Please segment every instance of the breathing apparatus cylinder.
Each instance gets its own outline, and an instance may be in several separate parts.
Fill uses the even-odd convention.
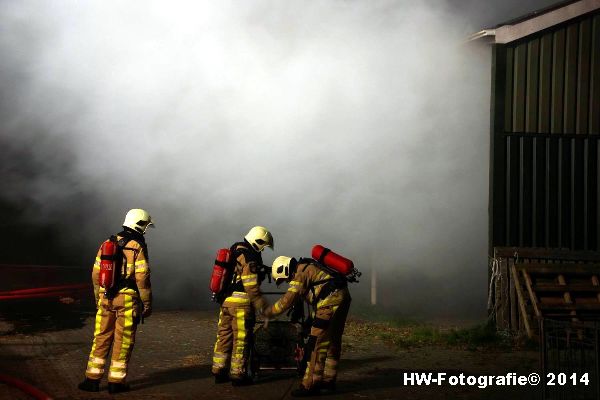
[[[322,264],[328,267],[333,269],[343,275],[348,275],[352,273],[354,269],[354,265],[352,261],[340,255],[321,245],[315,245],[312,249],[312,258],[316,260]]]
[[[116,238],[112,237],[103,243],[101,247],[100,267],[99,278],[99,286],[105,289],[111,289],[115,284],[115,271],[117,267],[116,258],[118,245]]]
[[[225,284],[227,278],[227,267],[229,263],[230,259],[230,250],[224,248],[217,251],[209,286],[209,289],[213,292],[213,296],[221,292]]]

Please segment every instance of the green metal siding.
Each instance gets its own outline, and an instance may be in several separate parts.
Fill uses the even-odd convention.
[[[592,134],[600,134],[599,94],[598,81],[600,77],[599,49],[600,37],[600,15],[594,15],[548,32],[505,46],[507,67],[505,83],[507,87],[506,132],[517,133]]]
[[[556,247],[574,250],[600,250],[600,216],[599,210],[600,182],[598,172],[600,161],[600,12],[595,12],[509,44],[494,46],[493,75],[490,217],[490,252],[495,246]]]

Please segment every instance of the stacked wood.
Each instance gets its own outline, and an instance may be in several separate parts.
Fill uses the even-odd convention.
[[[521,334],[526,334],[530,337],[537,337],[538,318],[542,316],[576,319],[582,316],[586,319],[597,319],[596,314],[586,311],[585,313],[577,312],[591,297],[600,305],[600,289],[595,292],[580,292],[583,283],[580,279],[573,281],[572,279],[580,270],[596,271],[596,274],[586,273],[584,289],[600,286],[600,252],[572,251],[561,249],[504,247],[496,247],[491,261],[492,273],[489,278],[495,282],[490,282],[490,298],[493,304],[489,306],[491,315],[495,320],[497,329],[510,331]],[[547,290],[543,293],[544,303],[538,302],[537,289]],[[547,308],[553,305],[559,307],[548,313]],[[530,264],[532,268],[531,273],[523,272]],[[581,293],[592,294],[584,300]]]

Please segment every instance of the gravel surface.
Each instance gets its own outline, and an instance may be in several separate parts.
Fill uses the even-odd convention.
[[[403,386],[404,372],[437,372],[498,375],[513,372],[525,374],[538,371],[538,356],[536,351],[465,350],[431,346],[403,350],[389,345],[375,337],[356,336],[354,326],[347,330],[339,377],[337,394],[322,396],[333,399],[533,399],[540,398],[539,389],[506,387],[482,389],[456,386]],[[279,399],[290,398],[290,391],[298,386],[298,379],[293,372],[275,371],[262,371],[257,383],[250,387],[234,388],[228,384],[215,385],[210,370],[216,323],[216,311],[162,311],[155,314],[139,327],[128,379],[133,391],[113,397],[119,399]],[[26,318],[18,318],[13,314],[0,325],[0,372],[17,377],[43,390],[56,399],[109,399],[104,380],[100,393],[90,394],[77,390],[77,383],[82,379],[92,338],[93,320],[90,314],[74,313],[68,321],[54,320],[28,326]],[[28,399],[21,392],[0,383],[0,399]]]

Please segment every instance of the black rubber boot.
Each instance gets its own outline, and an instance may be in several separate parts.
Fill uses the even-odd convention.
[[[253,382],[252,378],[246,376],[240,379],[231,379],[232,386],[238,387],[239,386],[248,386],[253,384]]]
[[[220,384],[229,382],[230,380],[227,370],[214,375],[215,379],[215,384]]]
[[[99,388],[100,380],[98,379],[91,379],[86,377],[80,384],[79,382],[78,388],[83,391],[92,392],[99,392]]]
[[[119,393],[123,392],[127,392],[130,390],[130,386],[128,384],[122,383],[115,383],[109,382],[108,385],[108,392],[111,394]]]
[[[310,389],[307,389],[302,386],[301,387],[292,391],[291,394],[292,397],[306,397],[319,396],[320,393],[319,388],[314,387]]]

